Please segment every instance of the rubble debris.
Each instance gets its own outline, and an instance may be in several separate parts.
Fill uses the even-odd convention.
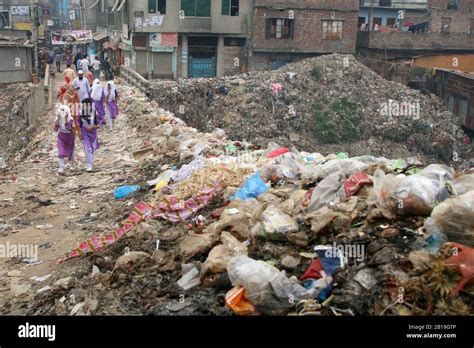
[[[70,314],[76,305],[92,297],[91,304],[75,309],[75,314],[202,315],[314,315],[473,314],[471,274],[459,265],[469,260],[470,247],[459,221],[470,222],[463,209],[457,210],[464,218],[436,220],[438,212],[446,205],[457,205],[473,193],[469,171],[461,167],[432,163],[422,156],[423,164],[410,156],[378,157],[376,139],[371,154],[349,148],[326,152],[324,146],[303,152],[306,135],[302,131],[301,144],[287,144],[278,139],[267,146],[256,146],[244,140],[232,140],[232,129],[225,135],[220,128],[203,134],[131,89],[122,86],[121,103],[131,122],[136,124],[137,149],[153,148],[132,162],[133,178],[116,174],[121,181],[111,180],[106,193],[109,197],[117,182],[138,185],[143,189],[121,201],[113,201],[120,208],[112,223],[88,232],[82,243],[60,260],[61,275],[50,280],[52,290],[36,294],[29,307],[32,314]],[[107,212],[87,213],[85,224],[100,225]],[[237,197],[249,181],[258,181],[259,190]],[[229,98],[234,97],[236,86],[251,88],[245,75],[239,85],[228,84]],[[397,96],[412,95],[399,86],[389,85]],[[396,304],[397,292],[403,286],[407,302]],[[295,93],[282,82],[282,107],[289,93]],[[453,245],[461,251],[459,259],[453,258]],[[75,304],[68,304],[72,291],[78,296]],[[323,72],[322,79],[335,84],[329,74]],[[94,265],[101,270],[91,278]],[[424,105],[430,113],[438,107]],[[438,117],[430,114],[426,119],[431,122]],[[298,84],[299,75],[298,71],[292,80]],[[372,150],[372,146],[365,146],[364,151]],[[377,78],[375,84],[385,84]]]

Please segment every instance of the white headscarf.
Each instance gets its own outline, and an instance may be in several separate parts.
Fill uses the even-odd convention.
[[[95,79],[93,83],[91,94],[91,98],[95,101],[99,101],[101,99],[103,90],[103,87],[99,80],[100,79]]]
[[[115,86],[114,81],[108,81],[107,84],[107,88],[105,90],[105,95],[108,102],[109,98],[108,85],[112,86],[111,87],[111,89],[110,94],[112,98],[115,98],[116,96],[116,90]]]
[[[66,105],[61,105],[58,110],[58,112],[56,118],[59,121],[60,131],[64,133],[67,132],[65,125],[71,120],[72,120],[71,112],[70,108]]]

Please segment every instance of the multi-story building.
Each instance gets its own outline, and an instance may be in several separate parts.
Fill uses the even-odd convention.
[[[221,76],[239,73],[248,68],[246,45],[247,46],[251,31],[252,11],[251,0],[138,0],[129,2],[129,9],[130,17],[129,26],[130,38],[123,40],[123,45],[125,58],[124,62],[144,76],[152,78],[203,77]]]
[[[312,56],[331,53],[355,53],[356,41],[359,0],[340,0],[336,1],[318,0],[301,0],[293,1],[271,0],[254,0],[253,27],[250,62],[250,68],[258,70],[276,68],[289,62]]]
[[[381,59],[412,58],[419,56],[436,56],[443,55],[446,62],[451,62],[455,58],[465,54],[474,53],[474,0],[427,0],[425,9],[409,10],[409,6],[413,6],[413,0],[408,0],[402,9],[400,3],[391,11],[399,11],[402,15],[402,19],[395,21],[395,26],[387,27],[387,23],[379,14],[376,21],[382,24],[375,26],[375,18],[372,14],[373,20],[364,28],[361,18],[357,40],[358,52],[363,55]],[[446,67],[443,62],[440,67]],[[374,8],[371,13],[376,13]]]
[[[390,30],[395,28],[406,27],[406,24],[423,22],[422,21],[427,19],[427,0],[360,0],[360,7],[358,21],[358,28],[364,30],[382,30],[386,29]]]

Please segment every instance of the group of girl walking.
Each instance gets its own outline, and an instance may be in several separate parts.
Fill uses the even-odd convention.
[[[82,142],[84,150],[86,162],[86,170],[90,173],[93,169],[93,155],[99,147],[98,131],[102,126],[106,125],[112,130],[116,119],[119,113],[117,102],[118,94],[113,81],[107,81],[105,89],[99,79],[95,79],[91,86],[83,76],[82,71],[78,71],[78,77],[71,82],[69,78],[65,78],[65,80],[59,91],[60,106],[57,113],[54,129],[57,134],[58,157],[59,167],[58,171],[60,174],[64,173],[65,163],[65,159],[69,160],[72,167],[74,167],[75,143],[77,138]]]

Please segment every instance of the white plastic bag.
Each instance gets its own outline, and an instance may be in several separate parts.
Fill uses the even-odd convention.
[[[263,261],[257,261],[246,256],[238,256],[231,259],[228,264],[228,274],[233,286],[244,286],[246,293],[246,297],[261,313],[269,315],[281,315],[286,313],[301,300],[313,298],[317,289],[313,289],[307,290],[298,283],[287,278],[284,272],[280,272],[278,269]]]

